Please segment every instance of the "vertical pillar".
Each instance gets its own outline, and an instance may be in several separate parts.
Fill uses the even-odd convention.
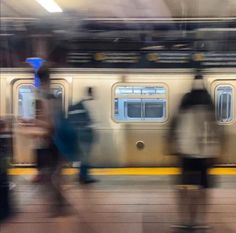
[[[40,57],[44,59],[47,59],[48,57],[48,41],[47,36],[43,35],[32,35],[32,55],[35,57]]]

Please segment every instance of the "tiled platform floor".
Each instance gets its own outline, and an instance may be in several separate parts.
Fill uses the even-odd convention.
[[[97,178],[101,181],[88,187],[80,185],[68,179],[63,187],[65,196],[74,209],[70,215],[62,217],[52,218],[49,217],[48,206],[49,201],[44,194],[43,188],[39,185],[35,185],[31,184],[29,176],[15,176],[12,187],[14,191],[15,200],[17,204],[17,214],[11,219],[0,226],[0,233],[105,233],[169,233],[173,232],[172,225],[176,223],[178,216],[178,212],[176,206],[176,196],[173,176],[103,176]],[[218,183],[217,187],[211,190],[211,198],[208,210],[208,220],[211,227],[211,232],[218,233],[236,233],[236,176],[217,176]]]

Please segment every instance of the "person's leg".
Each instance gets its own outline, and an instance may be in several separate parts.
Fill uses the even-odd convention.
[[[193,227],[197,224],[197,219],[199,212],[200,199],[202,183],[202,177],[201,170],[202,164],[201,159],[196,158],[191,160],[191,184],[193,185],[189,186],[190,197],[189,210],[190,215],[189,216],[189,225]]]
[[[55,165],[54,170],[52,173],[52,178],[51,176],[52,182],[52,196],[54,203],[54,209],[56,213],[57,214],[61,214],[66,203],[66,201],[63,194],[62,189],[62,175],[61,175],[63,164],[62,160],[59,160]]]
[[[85,181],[88,177],[88,164],[87,157],[89,152],[88,148],[89,149],[86,143],[82,143],[80,144],[81,152],[81,162],[80,167],[79,180],[81,181]]]
[[[59,155],[58,151],[55,146],[52,146],[51,153],[51,157],[49,161],[49,187],[51,190],[52,211],[53,216],[54,215],[58,215],[63,214],[64,209],[63,209],[66,203],[62,190],[62,170],[64,162],[64,161],[60,155]]]
[[[36,168],[38,173],[33,177],[32,182],[35,183],[41,182],[42,178],[41,170],[43,169],[43,161],[42,163],[43,157],[43,150],[41,149],[37,149],[35,150],[36,160]]]
[[[202,187],[200,191],[199,189],[199,201],[200,203],[198,213],[198,225],[200,225],[200,227],[206,227],[208,226],[207,215],[207,211],[209,199],[209,192],[208,188],[212,186],[211,181],[209,181],[208,168],[210,167],[208,159],[204,159],[202,160],[201,169],[201,185]]]
[[[51,149],[49,148],[39,148],[41,149],[36,149],[36,165],[38,172],[36,176],[34,177],[32,181],[35,183],[39,183],[43,182],[48,179],[48,168],[51,167],[52,159],[51,153]]]
[[[83,143],[82,145],[81,143],[81,148],[83,155],[81,160],[81,164],[79,177],[79,181],[82,183],[88,184],[89,183],[93,183],[97,181],[97,180],[91,177],[89,173],[89,167],[90,169],[89,162],[91,153],[92,145],[91,143]]]
[[[184,185],[180,185],[179,187],[178,185],[177,196],[177,205],[179,216],[178,221],[178,225],[181,227],[183,227],[187,225],[188,207],[187,209],[188,198],[188,194],[187,189]]]
[[[198,225],[202,226],[206,226],[208,225],[207,216],[208,199],[208,190],[204,188],[203,188],[199,191],[200,193],[199,198],[200,202],[198,214]]]
[[[186,226],[190,229],[192,229],[192,227],[195,223],[196,216],[197,214],[198,190],[199,185],[198,184],[199,174],[197,170],[196,169],[196,160],[191,158],[184,158],[183,161],[182,171],[183,173],[182,177],[183,181],[182,182],[184,185],[184,191],[182,197],[182,206],[183,208],[185,204],[184,213],[185,211],[184,219],[182,220],[184,220],[182,224]]]
[[[197,221],[198,210],[199,204],[199,193],[200,191],[198,186],[197,185],[193,185],[188,187],[189,199],[188,205],[189,209],[189,216],[188,225],[192,227],[196,225]]]
[[[180,176],[179,177],[177,188],[177,206],[179,215],[178,217],[178,221],[177,228],[181,229],[185,229],[187,226],[188,222],[188,218],[189,212],[188,214],[189,208],[188,210],[189,197],[188,188],[187,190],[188,184],[188,180],[189,182],[188,175],[188,159],[182,158],[181,159],[180,164],[182,172]]]

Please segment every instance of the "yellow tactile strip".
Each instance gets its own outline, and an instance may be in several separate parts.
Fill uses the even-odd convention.
[[[169,167],[165,167],[161,168],[97,168],[91,169],[91,173],[94,175],[176,175],[180,173],[180,169],[179,168]],[[37,173],[37,170],[34,168],[10,168],[9,171],[9,175],[33,175]],[[236,175],[236,168],[228,168],[223,167],[219,168],[214,168],[209,171],[210,174],[217,175]],[[78,173],[78,169],[72,168],[66,168],[63,170],[63,174],[68,175],[73,175],[77,173]]]

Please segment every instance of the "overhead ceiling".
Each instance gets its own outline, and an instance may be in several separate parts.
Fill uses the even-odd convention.
[[[77,16],[84,18],[158,18],[187,17],[192,17],[196,18],[201,17],[236,17],[236,0],[129,0],[131,1],[125,0],[55,0],[60,5],[64,12],[63,14],[67,14],[72,13]],[[1,17],[31,17],[35,18],[48,16],[51,15],[34,0],[1,0]],[[59,13],[53,13],[58,15],[62,15]]]

